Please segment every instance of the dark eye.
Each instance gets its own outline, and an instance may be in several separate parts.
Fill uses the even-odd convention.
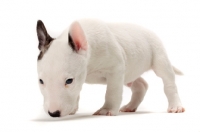
[[[65,85],[70,84],[74,81],[73,80],[72,78],[68,79],[67,79],[65,83]]]
[[[41,79],[39,79],[40,84],[44,84],[43,80]]]

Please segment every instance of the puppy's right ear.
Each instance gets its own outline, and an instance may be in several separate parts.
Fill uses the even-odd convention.
[[[51,37],[50,36],[47,32],[47,31],[42,21],[40,20],[37,21],[37,26],[36,27],[39,44],[38,47],[40,51],[45,52],[45,49],[48,47],[49,43],[54,39]]]

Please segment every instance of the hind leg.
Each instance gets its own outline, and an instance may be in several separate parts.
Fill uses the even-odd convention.
[[[169,105],[168,106],[168,112],[171,113],[181,113],[185,111],[185,110],[182,106],[181,102],[177,89],[175,82],[175,74],[171,65],[167,57],[163,56],[159,56],[161,57],[156,58],[153,65],[153,69],[157,76],[161,77],[164,84],[164,91],[167,97]]]
[[[139,105],[142,101],[145,95],[148,88],[148,84],[146,82],[143,78],[140,77],[133,82],[127,84],[127,86],[131,88],[132,94],[131,100],[130,101],[127,105],[123,106],[120,110],[122,112],[135,112],[137,109]]]

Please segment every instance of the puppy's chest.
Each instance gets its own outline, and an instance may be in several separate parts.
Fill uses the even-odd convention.
[[[94,72],[88,73],[85,81],[86,83],[97,84],[105,84],[106,82],[106,76],[104,72],[100,71],[96,71]]]

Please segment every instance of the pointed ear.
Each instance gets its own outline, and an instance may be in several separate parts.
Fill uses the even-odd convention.
[[[68,41],[69,39],[69,44],[74,51],[79,52],[81,50],[86,51],[87,49],[87,43],[86,38],[84,32],[81,27],[81,26],[78,22],[74,22],[70,27]]]
[[[37,28],[36,26],[37,33],[39,44],[38,46],[39,50],[44,52],[45,50],[45,46],[46,48],[48,44],[49,46],[49,43],[54,39],[52,38],[51,38],[49,34],[48,34],[46,29],[42,21],[40,20],[38,20],[37,23]]]

